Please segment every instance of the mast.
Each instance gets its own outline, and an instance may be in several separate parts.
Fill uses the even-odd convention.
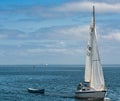
[[[93,50],[94,52],[93,47],[94,47],[93,44],[94,46],[94,41],[93,41],[95,34],[95,6],[93,5],[92,19],[92,23],[90,27],[91,29],[90,28],[91,34],[91,48],[92,46],[91,51],[91,69],[90,78],[90,83],[91,81],[93,69],[93,65],[92,67],[93,63],[92,61],[93,59]]]
[[[95,7],[93,5],[93,28],[95,28]]]

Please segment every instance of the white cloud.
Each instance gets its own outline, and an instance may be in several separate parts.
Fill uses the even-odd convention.
[[[117,32],[113,33],[111,33],[107,35],[102,35],[101,37],[105,39],[112,40],[120,41],[120,32],[115,33]]]
[[[25,38],[29,38],[26,36],[28,35],[23,32],[15,29],[0,29],[0,39],[12,39]]]
[[[69,2],[71,3],[66,3],[58,7],[52,8],[52,10],[59,12],[80,12],[91,11],[92,7],[92,5],[95,5],[97,13],[100,12],[104,12],[102,13],[107,12],[105,13],[115,12],[120,13],[120,3],[112,4],[101,2]]]
[[[39,48],[35,48],[33,49],[29,49],[28,48],[27,53],[34,54],[40,54],[40,55],[44,54],[48,54],[52,55],[57,54],[72,55],[79,54],[83,53],[85,51],[81,48],[82,49],[78,48],[74,49],[68,48],[55,48],[43,49]]]
[[[72,12],[83,11],[84,12],[85,11],[89,11],[91,5],[89,4],[92,2],[74,2],[70,3],[67,3],[62,5],[58,7],[56,7],[52,9],[53,11],[66,12]],[[84,11],[83,10],[84,8]]]
[[[69,38],[73,38],[77,39],[82,40],[86,39],[89,32],[89,26],[74,26],[76,27],[65,28],[57,30],[57,33],[60,33],[64,35]]]
[[[44,40],[42,39],[55,40],[72,40],[70,39],[75,40],[82,40],[86,39],[89,32],[89,26],[84,25],[82,26],[68,26],[56,27],[52,27],[36,30],[38,31],[32,32],[32,35],[34,35],[33,38],[40,39]]]
[[[42,18],[50,18],[59,17],[67,15],[67,16],[72,15],[74,14],[72,13],[87,12],[91,12],[92,10],[92,5],[95,5],[96,9],[96,12],[99,13],[99,12],[102,13],[116,13],[114,12],[120,13],[120,4],[119,2],[112,4],[114,3],[100,2],[87,2],[87,1],[82,2],[78,2],[74,1],[76,2],[70,2],[64,3],[60,5],[54,6],[56,5],[50,6],[42,6],[37,4],[37,5],[24,6],[22,5],[23,6],[18,6],[18,5],[14,7],[15,6],[11,6],[11,8],[5,9],[1,9],[2,12],[0,12],[2,14],[15,14],[20,15],[18,14],[22,15],[20,14],[27,15],[29,17],[34,16],[38,17],[38,16]],[[16,8],[17,6],[17,10]],[[27,22],[27,19],[26,20]]]

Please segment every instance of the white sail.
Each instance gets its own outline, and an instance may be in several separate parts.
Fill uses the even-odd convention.
[[[93,88],[98,91],[103,90],[104,90],[105,86],[105,84],[103,74],[102,67],[99,54],[97,42],[97,37],[95,33],[94,34],[93,39],[92,54],[92,65],[91,76],[90,87]]]
[[[105,84],[103,74],[102,67],[101,63],[98,49],[97,36],[95,24],[95,19],[94,10],[94,6],[93,9],[93,24],[92,28],[93,26],[92,40],[92,57],[91,55],[92,63],[91,61],[92,65],[91,70],[91,74],[90,87],[96,89],[94,90],[100,91],[105,89]]]
[[[92,62],[92,48],[93,40],[92,42],[93,38],[92,40],[94,33],[94,27],[93,27],[95,23],[94,18],[93,16],[92,18],[92,22],[90,26],[90,32],[88,36],[88,40],[87,51],[86,59],[85,72],[85,82],[90,82],[91,78]]]
[[[92,59],[91,55],[92,56],[91,52],[92,54],[91,48],[92,50],[92,35],[91,37],[92,33],[91,31],[90,31],[88,39],[87,52],[86,59],[85,72],[85,82],[90,82],[91,78],[91,70],[92,64],[91,57]]]

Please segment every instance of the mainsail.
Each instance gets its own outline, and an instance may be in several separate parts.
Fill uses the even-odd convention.
[[[102,67],[99,54],[97,40],[97,36],[95,24],[95,10],[93,5],[93,11],[92,24],[90,28],[90,32],[89,37],[87,51],[86,61],[85,74],[85,82],[89,82],[90,83],[90,87],[96,90],[96,91],[100,91],[105,89],[105,84],[103,74]]]

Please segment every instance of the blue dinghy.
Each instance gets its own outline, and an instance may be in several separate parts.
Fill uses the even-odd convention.
[[[28,92],[33,93],[37,93],[44,94],[45,93],[45,89],[40,89],[32,88],[28,88]]]

